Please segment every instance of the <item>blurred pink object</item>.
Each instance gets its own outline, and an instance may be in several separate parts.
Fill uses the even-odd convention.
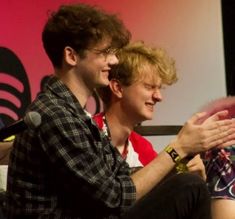
[[[203,118],[201,122],[202,122],[209,117],[214,114],[220,111],[227,110],[228,110],[228,114],[224,119],[228,118],[232,118],[235,117],[235,96],[228,96],[230,97],[225,97],[217,99],[214,100],[203,106],[199,111],[202,112],[207,112],[207,115]]]

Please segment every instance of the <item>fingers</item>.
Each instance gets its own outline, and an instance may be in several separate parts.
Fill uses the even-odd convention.
[[[176,138],[176,149],[181,152],[184,156],[190,155],[202,152],[218,146],[223,147],[228,146],[234,143],[235,137],[235,119],[227,119],[221,120],[220,117],[228,114],[227,110],[219,112],[212,116],[205,122],[201,124],[194,124],[199,120],[207,114],[203,113],[205,112],[194,115],[191,119],[187,121],[178,134]]]
[[[225,146],[223,145],[229,146],[232,142],[229,141],[235,140],[235,128],[223,127],[221,127],[217,130],[211,130],[211,137],[208,138],[208,142],[204,142],[207,144],[210,144],[207,146],[212,147],[216,146],[221,145]]]
[[[224,140],[224,142],[216,146],[219,148],[222,148],[235,145],[235,133],[231,135],[227,137],[228,138]]]
[[[228,114],[229,113],[228,110],[222,110],[224,111],[220,111],[214,114],[205,120],[205,122],[212,121],[217,121],[221,119],[226,118],[226,117]]]
[[[187,167],[189,172],[197,174],[203,178],[205,180],[206,180],[206,176],[205,167],[201,158],[200,157],[199,153],[198,155],[197,155],[187,163]]]
[[[196,124],[209,123],[213,121],[217,121],[223,119],[225,119],[228,115],[229,114],[228,110],[222,110],[224,111],[220,111],[216,113],[211,116],[208,115],[207,112],[201,112],[196,114],[191,117],[191,119],[187,120],[193,124]]]
[[[220,111],[205,119],[206,120],[202,123],[205,124],[211,124],[209,123],[213,122],[226,119],[226,118],[228,119],[227,117],[229,112],[226,110],[222,110],[224,111]]]
[[[217,146],[217,148],[223,148],[231,146],[234,146],[235,144],[235,140],[231,140],[229,141],[228,141]]]
[[[193,166],[196,162],[197,164],[198,160],[201,160],[200,155],[198,154],[196,155],[195,155],[192,159],[188,161],[187,166]]]
[[[225,120],[213,121],[209,122],[211,123],[206,123],[202,124],[202,128],[203,127],[210,130],[211,129],[217,129],[226,128],[230,129],[228,128],[232,128],[234,127],[235,129],[235,120],[233,119],[223,119]]]
[[[204,165],[202,160],[199,154],[195,155],[187,164],[187,167],[192,170],[196,171],[204,168]]]
[[[207,113],[205,112],[199,112],[201,113],[197,113],[191,117],[188,121],[190,123],[194,124],[198,124],[198,122],[204,118],[205,118],[205,117]]]
[[[219,145],[225,145],[227,146],[232,143],[230,141],[235,139],[235,123],[233,119],[225,119],[227,120],[216,121],[210,124],[204,124],[200,127],[202,127],[201,133],[202,131],[202,135],[204,135],[204,138],[202,138],[202,143],[206,150]]]
[[[206,149],[207,146],[207,150],[214,147],[224,147],[233,145],[235,140],[235,128],[229,128],[223,127],[217,130],[211,130],[210,136],[204,143]]]

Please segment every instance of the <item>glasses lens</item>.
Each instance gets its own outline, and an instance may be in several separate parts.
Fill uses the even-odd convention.
[[[94,51],[99,54],[103,54],[104,56],[111,55],[109,54],[114,55],[118,52],[118,49],[117,48],[109,47],[108,48],[102,49],[101,50],[97,49],[91,49]]]

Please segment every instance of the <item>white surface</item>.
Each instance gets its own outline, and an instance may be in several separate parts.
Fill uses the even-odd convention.
[[[142,124],[161,125],[182,125],[192,114],[196,112],[206,103],[216,98],[221,97],[226,95],[224,60],[223,41],[221,13],[221,6],[219,0],[165,0],[156,6],[156,15],[154,16],[156,24],[152,34],[146,37],[147,42],[154,42],[154,45],[161,45],[166,48],[170,55],[175,58],[178,72],[179,80],[176,84],[169,87],[163,91],[163,102],[157,105],[154,120]],[[168,19],[163,14],[164,8],[168,15]]]
[[[146,137],[153,145],[154,148],[158,153],[164,149],[175,136],[171,136],[173,135],[169,136],[150,136]]]
[[[6,190],[7,179],[7,175],[8,167],[7,165],[0,165],[0,191],[1,189]]]
[[[210,101],[220,97],[226,96],[226,87],[224,62],[223,39],[222,26],[221,3],[219,0],[167,0],[163,1],[156,1],[157,7],[153,8],[157,12],[152,16],[156,25],[152,29],[152,34],[143,33],[139,38],[143,38],[147,42],[153,42],[153,44],[163,46],[176,61],[176,65],[178,73],[179,79],[177,83],[163,90],[163,102],[156,104],[154,119],[150,121],[143,122],[142,125],[181,125],[204,105]],[[158,150],[168,143],[173,136],[158,136],[154,137],[148,137],[156,149]]]

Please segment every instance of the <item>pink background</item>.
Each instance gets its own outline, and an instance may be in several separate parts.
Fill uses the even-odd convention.
[[[44,75],[52,73],[53,71],[52,67],[47,57],[44,52],[41,41],[41,31],[47,19],[47,14],[49,11],[57,9],[60,4],[74,2],[74,1],[55,0],[41,1],[23,0],[19,1],[15,0],[1,1],[0,13],[1,23],[0,45],[8,48],[15,52],[15,54],[19,57],[23,64],[30,80],[32,96],[34,100],[36,94],[39,90],[39,82]],[[138,4],[142,1],[113,1],[107,0],[99,1],[92,0],[88,1],[83,1],[83,2],[100,5],[105,9],[119,14],[131,31],[134,37],[138,35],[138,27],[145,25],[146,29],[151,25],[144,21],[151,20],[152,11],[157,4],[153,1],[144,1],[145,3]],[[143,39],[141,31],[139,31],[140,36],[139,38]],[[137,18],[141,15],[144,19]],[[129,9],[134,7],[134,11]],[[152,34],[147,32],[147,35]],[[145,10],[146,7],[149,10]]]
[[[88,0],[86,1],[78,1],[92,4],[96,4],[109,11],[117,13],[131,31],[133,36],[133,40],[143,40],[147,43],[156,46],[164,47],[176,60],[178,73],[180,79],[177,84],[168,89],[164,90],[163,94],[165,99],[162,103],[157,106],[155,117],[153,121],[146,122],[146,124],[171,125],[180,125],[203,105],[213,99],[226,95],[225,82],[223,47],[223,39],[221,19],[221,9],[220,0],[123,0]],[[41,78],[45,75],[53,73],[52,67],[43,49],[41,41],[41,33],[43,26],[47,19],[47,13],[51,10],[57,9],[61,3],[68,3],[76,1],[63,0],[20,0],[2,0],[0,10],[0,46],[9,48],[18,56],[23,64],[29,79],[32,96],[33,100],[40,88],[40,84]],[[6,93],[0,92],[0,97],[7,97]]]

